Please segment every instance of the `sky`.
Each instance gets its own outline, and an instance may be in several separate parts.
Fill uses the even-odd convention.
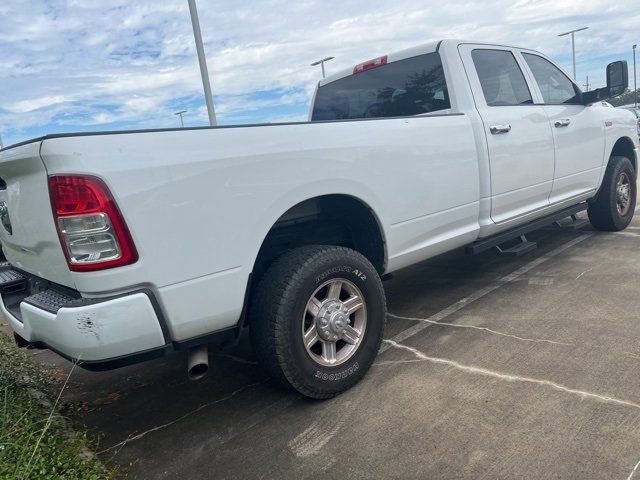
[[[640,42],[640,11],[637,0],[295,0],[198,0],[198,8],[219,125],[306,120],[314,86],[321,76],[320,68],[308,64],[327,55],[337,57],[327,64],[328,74],[366,60],[435,39],[456,38],[514,44],[543,51],[571,73],[571,36],[557,37],[559,33],[587,25],[590,29],[576,34],[578,84],[585,84],[587,74],[593,88],[605,84],[605,65],[612,60],[627,59],[632,73],[632,44]],[[49,133],[171,127],[180,126],[175,111],[187,110],[184,119],[186,126],[208,125],[187,0],[0,0],[0,135],[6,145]]]

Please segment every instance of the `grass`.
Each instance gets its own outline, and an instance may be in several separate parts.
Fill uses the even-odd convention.
[[[72,430],[58,412],[58,401],[69,377],[60,385],[53,374],[35,366],[24,352],[17,349],[11,339],[0,331],[0,479],[53,479],[84,480],[111,479],[115,478],[115,473],[104,466],[89,450],[87,436]]]

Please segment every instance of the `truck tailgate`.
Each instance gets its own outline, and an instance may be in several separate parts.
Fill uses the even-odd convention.
[[[53,282],[73,288],[74,286],[58,236],[53,217],[49,196],[47,172],[39,154],[41,142],[35,142],[0,152],[0,238],[6,258],[15,267]]]

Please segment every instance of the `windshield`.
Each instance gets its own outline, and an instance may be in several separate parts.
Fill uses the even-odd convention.
[[[343,78],[319,87],[312,112],[312,121],[325,120],[394,117],[416,115],[451,108],[441,61],[438,53],[431,53],[394,62]]]

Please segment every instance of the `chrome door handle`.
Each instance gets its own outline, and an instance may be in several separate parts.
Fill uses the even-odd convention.
[[[496,125],[490,126],[490,130],[491,134],[499,134],[508,133],[511,129],[511,125],[509,124],[505,124],[501,125]]]
[[[559,128],[569,126],[569,125],[571,122],[571,120],[567,118],[568,119],[559,119],[554,122],[554,126],[557,128]]]

